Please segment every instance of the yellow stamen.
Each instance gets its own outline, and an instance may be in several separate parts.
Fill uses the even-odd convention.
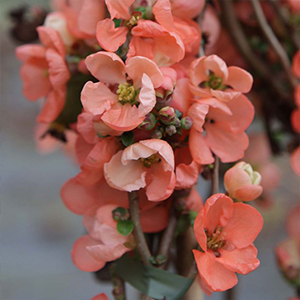
[[[211,235],[206,232],[207,238],[207,248],[212,250],[215,251],[216,251],[224,246],[226,242],[225,237],[226,234],[223,232],[223,228],[219,226],[213,231],[215,232]]]
[[[158,163],[162,160],[161,159],[158,154],[153,154],[147,158],[140,158],[140,161],[143,163],[144,167],[149,168],[153,165],[153,164]]]
[[[135,89],[131,84],[127,83],[123,84],[121,84],[118,86],[117,95],[119,95],[118,100],[123,104],[128,103],[133,104],[137,101],[135,99],[137,94]]]
[[[130,20],[127,22],[127,26],[133,27],[133,26],[137,25],[139,19],[141,19],[141,16],[139,15],[132,15]]]

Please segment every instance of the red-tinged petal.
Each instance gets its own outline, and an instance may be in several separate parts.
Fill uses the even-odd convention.
[[[44,47],[40,45],[34,45],[23,45],[16,48],[15,53],[16,57],[22,62],[24,63],[33,58],[37,59],[41,59],[45,58],[46,51],[45,47]]]
[[[253,271],[260,266],[260,262],[257,258],[257,251],[256,247],[253,246],[255,245],[248,245],[250,246],[240,249],[235,249],[231,251],[228,251],[224,249],[219,249],[220,257],[216,258],[216,261],[220,263],[225,267],[231,271],[234,272],[245,275]]]
[[[212,234],[216,228],[217,227],[219,226],[224,227],[229,221],[232,216],[233,212],[233,203],[232,199],[220,193],[221,194],[216,194],[207,199],[204,206],[204,223],[203,227],[207,229],[209,234]]]
[[[200,210],[194,222],[194,233],[197,241],[203,251],[206,252],[207,250],[207,236],[204,229],[205,229],[204,224],[204,208]]]
[[[56,51],[63,57],[65,57],[66,51],[65,52],[65,47],[61,38],[59,34],[55,29],[48,27],[42,26],[38,26],[37,29],[39,36],[40,40],[42,43],[46,48],[50,48]]]
[[[121,103],[117,103],[113,105],[111,109],[104,113],[102,117],[101,118],[104,123],[108,126],[114,130],[123,132],[132,130],[139,126],[143,121],[144,120],[144,116],[140,116],[139,109],[139,108],[128,103],[123,105]]]
[[[108,262],[113,261],[121,257],[125,252],[129,251],[129,249],[125,247],[125,246],[121,244],[117,245],[105,245],[99,244],[97,245],[89,246],[86,248],[89,254],[97,261],[101,261]]]
[[[198,162],[197,163],[202,165],[206,164],[210,164],[214,162],[214,158],[209,147],[206,143],[204,139],[203,134],[199,132],[195,129],[192,127],[189,138],[189,148],[194,161]]]
[[[105,18],[105,5],[104,1],[94,0],[83,0],[83,1],[78,17],[78,27],[80,31],[86,34],[91,36],[95,35],[96,29],[97,24],[99,20],[101,20]]]
[[[54,89],[58,89],[64,87],[70,78],[70,74],[66,65],[64,58],[60,55],[54,50],[49,48],[46,52],[46,58],[48,62],[49,66],[49,77],[51,84]]]
[[[131,6],[134,2],[134,0],[105,0],[106,4],[111,16],[111,19],[115,19],[114,18],[118,19],[122,19],[129,20],[131,16],[129,12],[130,5]]]
[[[76,157],[79,165],[82,165],[84,162],[86,158],[92,149],[94,145],[94,143],[89,143],[84,139],[82,135],[79,135],[77,138],[75,145],[75,147]]]
[[[201,196],[195,187],[193,188],[192,188],[187,198],[186,199],[186,205],[188,210],[193,210],[191,211],[199,212],[203,207],[203,200]]]
[[[156,97],[154,88],[152,83],[149,77],[145,74],[143,74],[142,77],[142,87],[140,91],[138,96],[140,104],[138,108],[140,117],[144,117],[147,114],[151,112],[154,107],[156,103]]]
[[[185,19],[194,19],[202,10],[204,6],[205,2],[204,0],[196,0],[198,1],[192,0],[171,0],[172,10],[172,14],[180,18]]]
[[[47,96],[51,89],[51,84],[47,73],[48,71],[48,65],[45,59],[31,59],[23,65],[20,69],[20,76],[22,80],[23,86],[23,93],[26,98],[31,101],[35,101],[40,98]],[[36,83],[38,79],[38,84]]]
[[[168,216],[169,214],[167,209],[163,206],[157,206],[146,211],[142,211],[140,214],[142,230],[146,233],[154,233],[159,232],[163,230],[167,227],[168,223]]]
[[[228,132],[224,131],[221,127],[216,124],[206,124],[207,136],[206,134],[205,140],[211,149],[216,155],[220,157],[221,161],[225,163],[228,162],[232,162],[236,161],[240,159],[244,156],[244,151],[247,149],[249,142],[247,134],[243,132],[237,133]]]
[[[188,165],[184,164],[179,164],[176,168],[176,189],[186,189],[190,188],[197,183],[199,175],[199,166],[196,162],[192,161],[192,163]]]
[[[145,140],[138,142],[141,144],[159,153],[162,158],[168,163],[166,164],[164,169],[167,170],[174,170],[174,154],[173,150],[170,145],[166,142],[162,140],[155,139],[151,139],[149,140]]]
[[[253,78],[251,74],[244,70],[238,67],[230,66],[232,67],[228,67],[228,78],[226,82],[224,84],[231,86],[233,89],[243,93],[247,93],[251,90],[253,82]]]
[[[81,101],[83,106],[86,110],[94,115],[101,115],[106,111],[110,109],[112,104],[118,101],[117,95],[111,92],[111,91],[104,83],[100,82],[95,83],[88,81],[83,88],[81,95]]]
[[[115,28],[115,23],[110,19],[104,19],[106,20],[99,21],[97,25],[96,34],[97,39],[99,43],[102,48],[108,51],[114,52],[118,50],[119,47],[125,43],[127,37],[128,29],[127,27],[119,27]]]
[[[198,103],[194,103],[189,109],[187,113],[188,116],[192,118],[193,124],[193,128],[197,130],[199,132],[203,132],[203,126],[205,122],[205,120],[209,110],[209,106],[206,104],[201,104],[200,102]]]
[[[96,205],[97,201],[98,200],[93,197],[93,193],[91,193],[93,187],[85,187],[79,184],[79,182],[74,178],[73,178],[69,180],[62,186],[61,190],[60,195],[66,207],[71,211],[76,214],[82,215],[92,207]]]
[[[65,103],[66,92],[64,88],[60,90],[52,90],[48,95],[45,103],[42,110],[38,116],[37,121],[39,122],[50,123],[56,120],[56,119],[62,111],[64,107]]]
[[[175,175],[173,171],[165,171],[160,164],[164,162],[161,162],[161,163],[157,165],[152,165],[147,173],[146,178],[147,185],[146,188],[146,194],[148,198],[149,201],[161,201],[165,200],[169,197],[170,197],[174,190],[176,181]]]
[[[300,176],[300,147],[297,148],[296,149],[292,154],[290,159],[291,165],[292,168],[296,175]]]
[[[295,132],[300,133],[300,108],[296,109],[292,112],[291,117],[291,123]]]
[[[88,236],[87,235],[85,236],[80,237],[82,238],[77,239],[73,246],[72,253],[71,251],[73,261],[76,266],[81,270],[87,272],[93,272],[97,271],[102,268],[103,268],[106,263],[105,261],[97,260],[91,256],[89,252],[87,251],[87,247],[96,246],[99,242],[95,241]]]
[[[254,208],[248,204],[238,203],[233,203],[233,212],[232,216],[225,227],[223,232],[226,232],[226,239],[232,244],[239,249],[246,247],[252,244],[261,230],[263,225],[263,219],[259,212]]]
[[[125,66],[123,62],[117,54],[111,53],[101,51],[94,54],[90,55],[86,58],[86,65],[92,75],[104,83],[117,84],[126,82],[125,75]]]
[[[209,287],[212,291],[218,291],[218,292],[227,290],[233,287],[237,284],[238,280],[236,274],[223,266],[222,264],[218,263],[213,253],[211,252],[203,253],[194,249],[193,251],[197,265],[198,270],[200,275],[204,281]]]
[[[131,192],[132,191],[136,191],[146,186],[146,182],[145,178],[146,176],[146,172],[144,169],[143,164],[137,161],[130,161],[124,166],[121,161],[123,151],[119,151],[116,155],[113,156],[109,163],[104,164],[104,172],[105,178],[108,184],[112,187],[119,190]]]
[[[150,78],[154,88],[158,88],[163,82],[163,75],[156,64],[148,58],[139,56],[135,56],[127,60],[126,65],[126,69],[125,67],[126,72],[133,81],[136,88],[140,88],[142,84],[142,79],[144,74],[145,74]]]
[[[99,294],[93,297],[91,300],[109,300],[109,298],[105,295],[107,294],[102,293],[100,294]]]
[[[171,5],[169,0],[158,0],[154,5],[152,8],[152,11],[154,15],[157,22],[168,30],[173,31],[174,31],[174,25],[173,18],[171,10]]]
[[[258,185],[254,185],[250,184],[252,185],[247,185],[236,189],[233,194],[233,198],[237,199],[240,201],[251,201],[256,199],[262,194],[263,190],[264,189],[260,186]]]
[[[87,143],[93,144],[97,143],[98,139],[99,139],[96,132],[93,122],[93,116],[92,114],[87,112],[84,112],[79,115],[78,114],[77,123],[77,129],[81,136],[85,139]]]

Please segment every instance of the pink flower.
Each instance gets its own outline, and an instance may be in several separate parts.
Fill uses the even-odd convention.
[[[189,143],[189,148],[194,161],[200,164],[211,164],[214,160],[213,153],[220,157],[222,162],[232,162],[242,158],[245,150],[248,146],[248,137],[244,130],[246,130],[252,121],[254,116],[254,108],[250,101],[245,96],[241,95],[239,97],[225,103],[213,98],[207,99],[196,99],[189,109],[188,116],[192,118],[194,124],[190,132]]]
[[[206,291],[224,291],[231,288],[237,284],[237,277],[235,273],[246,274],[256,269],[260,264],[257,258],[257,249],[252,244],[263,226],[263,220],[258,211],[249,205],[241,203],[233,203],[233,200],[223,194],[217,194],[212,196],[208,199],[195,220],[194,229],[196,238],[201,248],[201,251],[193,250],[202,284],[206,287]]]
[[[183,19],[193,19],[199,15],[202,10],[204,6],[205,2],[204,0],[196,0],[198,1],[190,0],[170,0],[172,9],[172,13],[173,15]]]
[[[145,117],[154,107],[156,103],[156,98],[154,88],[158,87],[163,83],[163,78],[162,74],[154,62],[144,57],[136,57],[129,59],[125,65],[121,59],[115,53],[99,52],[86,58],[86,63],[88,68],[94,77],[98,78],[101,82],[95,83],[88,81],[83,89],[81,98],[83,106],[86,111],[91,113],[113,130],[120,131],[129,131],[141,124]],[[112,86],[112,91],[108,86]]]
[[[293,58],[292,65],[292,70],[295,76],[299,78],[300,78],[300,50],[298,50],[294,56]]]
[[[298,146],[293,152],[290,159],[291,164],[292,168],[296,175],[300,176],[300,146]]]
[[[235,166],[231,168],[225,173],[224,178],[224,185],[230,197],[238,201],[249,201],[254,200],[260,196],[263,190],[260,185],[261,179],[261,175],[257,172],[252,169],[251,165],[244,162],[238,162]]]
[[[199,97],[206,98],[214,97],[222,101],[228,102],[238,97],[243,93],[248,93],[252,87],[253,79],[249,73],[238,67],[227,67],[226,63],[219,57],[215,55],[201,57],[193,62],[190,69],[190,73],[191,83],[190,87],[193,94]]]
[[[35,101],[40,98],[46,97],[46,102],[41,112],[38,117],[38,121],[41,122],[50,123],[56,119],[64,107],[66,94],[66,84],[70,78],[70,74],[65,63],[65,48],[60,36],[55,29],[42,26],[37,28],[42,45],[24,45],[16,48],[16,57],[24,63],[20,69],[20,75],[23,81],[23,93],[26,98],[31,101]]]
[[[106,294],[102,293],[100,294],[99,294],[93,297],[91,300],[109,300],[109,299]]]
[[[174,171],[174,156],[172,148],[167,142],[156,139],[152,139],[150,140],[144,140],[130,146],[114,155],[110,161],[104,165],[104,173],[106,180],[111,187],[127,192],[136,191],[142,188],[146,188],[146,194],[149,201],[159,201],[167,199],[172,193],[174,189],[176,181]]]
[[[107,0],[106,3],[111,16],[111,19],[106,19],[98,23],[97,28],[97,39],[102,48],[108,51],[114,52],[125,43],[128,33],[131,32],[132,37],[129,46],[128,58],[141,55],[154,60],[160,65],[169,65],[181,60],[184,56],[184,46],[179,36],[175,33],[173,19],[169,0],[160,0],[155,3],[152,8],[152,12],[157,22],[151,21],[152,17],[150,17],[146,6],[144,14],[132,7],[134,0]],[[117,27],[113,19],[122,19],[121,25]]]

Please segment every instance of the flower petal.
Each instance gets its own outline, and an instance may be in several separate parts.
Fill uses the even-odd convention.
[[[134,0],[105,0],[106,4],[111,16],[111,19],[115,19],[114,18],[118,19],[122,19],[129,20],[131,16],[129,12],[130,5],[131,6],[134,2]]]
[[[229,66],[231,67],[228,67],[228,78],[225,84],[231,86],[233,89],[243,93],[247,93],[251,90],[253,82],[253,78],[250,73],[238,67],[233,66]]]

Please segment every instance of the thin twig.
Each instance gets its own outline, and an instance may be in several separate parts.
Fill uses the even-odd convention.
[[[224,1],[219,2],[222,9],[223,19],[228,29],[228,31],[237,46],[242,54],[249,64],[255,71],[259,73],[270,87],[276,91],[278,97],[280,97],[285,103],[289,103],[294,106],[293,100],[286,92],[283,88],[281,83],[272,73],[264,62],[263,60],[262,60],[254,54],[250,45],[249,44],[245,34],[235,14],[233,5],[232,0],[228,0]]]
[[[236,288],[234,287],[230,289],[225,292],[224,295],[225,296],[224,299],[227,300],[234,300],[235,298],[235,294]]]
[[[214,165],[212,170],[211,183],[211,194],[213,195],[218,193],[219,191],[219,168],[220,162],[219,158],[215,155],[215,160]]]
[[[134,224],[134,229],[133,233],[137,243],[137,247],[144,265],[147,266],[151,266],[150,257],[151,259],[151,254],[146,241],[144,234],[142,230],[139,211],[139,204],[138,202],[139,200],[137,192],[130,192],[129,195],[130,210],[131,218]]]
[[[292,87],[295,88],[297,84],[296,80],[292,74],[291,71],[291,66],[290,61],[285,50],[280,43],[277,38],[267,21],[261,6],[259,0],[251,0],[254,11],[259,24],[265,36],[269,43],[277,54],[281,63],[286,74]]]
[[[124,280],[116,274],[115,267],[116,267],[115,264],[112,264],[110,268],[110,271],[112,280],[113,288],[113,293],[112,291],[115,300],[126,300],[126,296],[125,285]]]

